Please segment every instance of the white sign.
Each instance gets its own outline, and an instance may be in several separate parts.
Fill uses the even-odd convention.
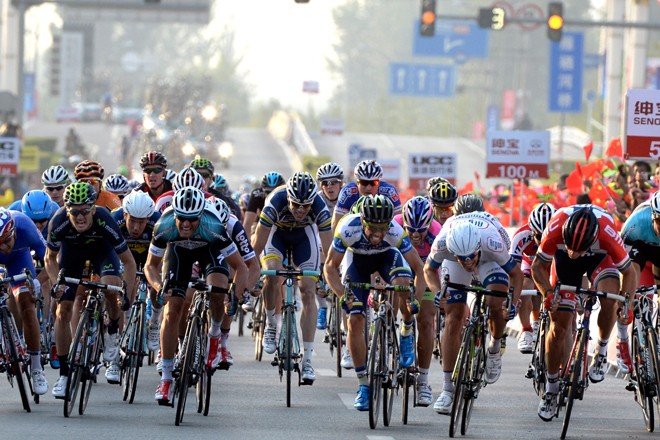
[[[310,93],[315,94],[319,93],[319,81],[308,80],[307,81],[303,81],[303,92],[306,93]]]
[[[633,89],[627,91],[626,100],[626,114],[624,154],[627,159],[647,159],[660,160],[660,90],[640,89]]]
[[[457,161],[457,157],[456,153],[446,153],[442,154],[432,153],[410,153],[408,165],[409,187],[413,189],[425,189],[427,180],[432,177],[443,177],[452,182],[456,182]]]
[[[550,151],[550,132],[546,130],[542,131],[501,131],[491,130],[487,132],[486,147],[487,168],[486,177],[518,179],[531,178],[549,178]]]
[[[16,175],[18,170],[18,166],[20,155],[20,139],[13,137],[0,137],[0,175]]]
[[[345,127],[344,120],[339,118],[321,118],[320,123],[320,130],[321,134],[341,135],[344,133]]]
[[[400,180],[400,161],[397,159],[382,159],[377,162],[381,165],[383,172],[382,179],[387,182],[394,184]]]

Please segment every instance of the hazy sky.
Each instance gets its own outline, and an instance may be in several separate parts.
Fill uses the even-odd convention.
[[[216,0],[215,16],[211,28],[217,25],[221,30],[227,22],[235,29],[239,53],[244,53],[243,67],[250,83],[254,85],[257,99],[266,100],[272,97],[276,98],[285,105],[305,108],[311,98],[315,107],[322,106],[322,102],[327,100],[334,85],[326,71],[325,57],[333,57],[332,44],[335,40],[335,30],[331,10],[347,0],[311,0],[306,4],[298,4],[291,0]],[[320,94],[310,96],[302,93],[302,83],[306,80],[314,80],[320,83]]]

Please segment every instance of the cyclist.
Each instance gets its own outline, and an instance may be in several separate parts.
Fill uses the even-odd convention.
[[[44,189],[54,202],[55,202],[61,207],[64,203],[63,197],[66,186],[72,182],[66,169],[60,165],[56,165],[50,167],[43,172],[41,179]]]
[[[153,235],[154,226],[162,214],[155,211],[155,204],[147,193],[140,191],[132,191],[123,200],[121,208],[110,213],[116,221],[122,234],[126,241],[135,261],[137,268],[144,268],[147,258],[149,246]],[[155,351],[159,350],[160,336],[160,320],[162,308],[157,299],[157,292],[149,287],[149,294],[152,305],[152,310],[147,333],[148,350]],[[136,289],[127,292],[131,303],[135,300]]]
[[[381,180],[382,176],[382,168],[380,164],[373,160],[365,160],[358,163],[354,169],[354,174],[356,179],[356,183],[349,183],[342,188],[339,194],[338,199],[334,208],[332,219],[332,230],[334,231],[340,219],[349,212],[354,203],[363,195],[383,195],[387,197],[391,200],[394,207],[394,215],[399,214],[402,208],[401,203],[397,189],[392,185]]]
[[[475,194],[470,193],[468,194],[464,194],[458,197],[452,209],[453,215],[456,216],[464,214],[470,214],[469,218],[479,218],[485,220],[494,225],[497,229],[503,242],[505,243],[508,250],[511,246],[511,239],[506,229],[502,225],[498,218],[491,214],[485,211],[483,200]]]
[[[74,172],[74,176],[77,182],[86,182],[92,185],[96,196],[96,206],[101,206],[111,211],[120,207],[121,207],[121,201],[118,196],[111,192],[106,190],[102,190],[101,187],[104,175],[104,169],[98,162],[91,160],[85,160],[76,165]]]
[[[270,171],[263,176],[261,182],[261,187],[254,189],[250,193],[246,210],[243,220],[243,225],[248,234],[252,235],[255,227],[255,223],[264,207],[266,198],[275,188],[286,184],[284,177],[278,172],[274,171]]]
[[[255,286],[260,276],[260,265],[241,222],[233,215],[225,202],[221,199],[212,197],[205,200],[216,210],[222,225],[226,228],[229,237],[237,246],[239,252],[248,269],[249,277],[245,284],[248,286]],[[221,326],[220,349],[221,360],[219,365],[220,367],[233,365],[233,358],[229,349],[228,342],[231,325],[238,303],[232,299],[228,302],[229,306],[226,312]],[[245,312],[253,311],[252,295],[246,290],[242,295],[242,307]]]
[[[544,230],[553,214],[556,210],[551,203],[539,203],[533,209],[529,216],[527,223],[519,228],[513,235],[510,247],[510,254],[520,265],[524,276],[523,289],[535,289],[534,284],[531,278],[531,263],[535,255]],[[518,310],[518,314],[522,328],[518,341],[518,348],[521,353],[527,354],[532,353],[537,334],[541,300],[538,296],[521,296]],[[529,321],[531,312],[534,318],[533,324]]]
[[[214,189],[214,164],[209,160],[204,158],[198,157],[191,161],[189,166],[200,174],[204,180],[205,184],[204,190],[215,197],[224,201],[230,209],[233,215],[242,220],[242,215],[240,209],[234,200],[219,189]]]
[[[167,158],[160,151],[147,151],[141,156],[139,164],[143,172],[144,183],[138,189],[144,192],[147,192],[154,202],[163,194],[173,189],[170,180],[166,179]]]
[[[48,390],[48,383],[45,377],[41,363],[40,330],[35,308],[35,294],[41,290],[41,283],[37,279],[31,251],[35,251],[35,257],[43,260],[45,252],[45,241],[33,222],[21,212],[0,208],[0,263],[6,267],[8,276],[17,275],[27,268],[34,278],[33,287],[24,281],[10,283],[18,308],[12,312],[17,322],[17,328],[22,330],[30,357],[30,367],[33,390],[38,395],[44,395]],[[45,280],[45,273],[41,278]]]
[[[470,285],[473,278],[477,278],[486,288],[497,291],[507,292],[509,285],[514,287],[512,305],[516,303],[520,293],[523,277],[518,264],[508,253],[509,244],[504,242],[496,226],[485,218],[472,215],[484,213],[477,212],[460,215],[456,215],[447,221],[434,242],[424,268],[425,276],[430,288],[439,293],[442,288],[438,269],[442,268],[442,274],[449,274],[451,282]],[[466,306],[467,292],[449,288],[444,306],[446,318],[441,344],[444,381],[443,390],[434,405],[435,412],[449,415],[454,397],[454,386],[452,376],[461,342],[461,333],[468,311]],[[510,310],[501,310],[506,300],[489,296],[485,300],[491,311],[488,319],[491,336],[486,358],[485,382],[489,384],[496,383],[501,373],[501,342],[507,320],[513,317]],[[440,303],[441,298],[436,293],[436,304]]]
[[[172,201],[172,208],[165,211],[155,226],[144,272],[149,282],[156,290],[161,291],[163,286],[163,273],[170,284],[166,293],[167,299],[161,331],[161,356],[162,378],[155,395],[155,400],[162,405],[167,405],[171,401],[174,389],[172,385],[172,373],[175,353],[178,343],[179,326],[187,288],[192,275],[193,263],[198,262],[206,277],[206,281],[209,285],[226,288],[228,284],[228,265],[235,269],[236,290],[241,292],[245,290],[248,274],[247,269],[234,244],[228,236],[217,215],[207,204],[202,191],[193,187],[184,187],[176,192]],[[210,313],[209,344],[207,352],[207,365],[212,368],[216,368],[221,358],[217,356],[222,319],[224,314],[224,294],[210,293]]]
[[[430,252],[432,244],[442,227],[434,218],[434,210],[428,198],[417,196],[407,201],[403,208],[403,213],[394,217],[394,221],[403,226],[408,234],[411,244],[420,256],[422,263],[425,263]],[[432,402],[432,390],[428,383],[428,375],[432,359],[435,310],[433,305],[434,297],[429,289],[425,289],[424,295],[419,298],[422,306],[417,320],[418,334],[417,349],[418,353],[417,402],[417,406],[429,406]],[[423,271],[418,275],[423,278]]]
[[[52,217],[59,207],[48,195],[44,190],[31,190],[24,194],[22,198],[13,202],[7,209],[22,212],[30,218],[35,224],[40,233],[46,238],[48,220]]]
[[[531,268],[533,278],[538,290],[543,294],[546,305],[550,310],[551,324],[546,343],[547,377],[545,398],[539,403],[538,414],[542,420],[549,421],[553,418],[557,408],[558,378],[560,366],[566,364],[570,349],[567,340],[571,340],[576,300],[574,294],[562,291],[556,305],[551,308],[554,284],[558,283],[581,287],[583,274],[587,274],[592,287],[596,290],[613,293],[624,292],[634,292],[638,284],[638,274],[628,255],[621,237],[615,230],[612,217],[599,207],[592,205],[572,205],[558,210],[552,217],[545,230]],[[590,381],[596,383],[604,380],[607,360],[606,356],[608,340],[616,319],[617,301],[600,298],[601,309],[598,317],[599,339],[588,373]]]
[[[190,186],[194,187],[204,192],[204,197],[207,198],[212,194],[205,192],[206,183],[204,179],[197,171],[187,166],[176,175],[172,183],[173,189],[162,194],[156,201],[155,208],[157,212],[163,213],[171,204],[174,195],[177,190]]]
[[[439,181],[431,186],[429,190],[429,198],[433,205],[433,212],[435,220],[442,225],[453,215],[452,209],[454,204],[458,197],[458,193],[455,187],[448,181]]]
[[[64,197],[66,206],[59,209],[49,223],[49,229],[45,265],[51,284],[56,285],[60,269],[64,269],[66,276],[81,279],[86,260],[90,262],[94,273],[100,275],[102,283],[118,286],[122,285],[120,274],[120,260],[124,268],[123,276],[129,292],[133,291],[135,280],[135,261],[116,222],[108,211],[95,206],[96,194],[93,186],[86,182],[75,182],[67,187]],[[55,398],[65,398],[68,372],[67,356],[72,337],[71,332],[76,329],[85,289],[81,286],[57,286],[56,296],[59,300],[56,316],[55,329],[57,352],[60,363],[60,376],[52,391]],[[117,293],[112,291],[105,291],[106,309],[109,320],[105,336],[103,358],[110,364],[106,370],[106,378],[109,383],[120,383],[120,377],[118,341],[120,311]]]
[[[360,213],[346,216],[339,222],[324,268],[325,279],[337,296],[343,297],[344,293],[343,280],[348,276],[352,282],[370,282],[371,275],[376,272],[380,273],[384,281],[396,285],[407,285],[412,275],[411,269],[421,275],[423,266],[419,256],[412,246],[404,229],[398,223],[393,222],[394,208],[392,201],[382,194],[364,198]],[[347,343],[352,356],[359,385],[354,407],[360,411],[367,411],[369,407],[369,381],[366,360],[367,349],[363,332],[364,331],[368,291],[353,288],[351,298],[342,305],[348,316],[348,328]],[[401,352],[399,361],[402,367],[409,367],[414,361],[413,332],[413,314],[419,310],[419,304],[416,299],[412,305],[405,294],[401,294],[399,303],[403,321],[401,328],[400,341]],[[415,278],[416,297],[421,297],[426,287],[423,276]]]
[[[324,200],[329,211],[332,212],[338,199],[339,193],[343,185],[344,172],[340,165],[333,162],[329,162],[320,166],[317,170],[316,179],[320,188],[319,194]],[[327,301],[319,294],[317,298],[318,311],[317,322],[317,329],[324,330],[327,328],[327,309],[328,311]],[[348,362],[347,354],[350,358],[350,353],[346,347],[342,360],[345,365],[352,366],[352,362]]]
[[[290,178],[285,186],[275,189],[266,200],[252,242],[256,254],[260,256],[263,250],[262,263],[266,270],[282,269],[287,248],[292,248],[293,262],[289,262],[300,269],[316,271],[320,270],[321,250],[327,250],[332,240],[330,228],[330,214],[322,198],[318,193],[318,187],[312,176],[305,172],[297,172]],[[298,283],[303,303],[301,319],[301,325],[304,349],[302,363],[302,379],[304,383],[312,385],[316,378],[312,363],[317,316],[316,301],[316,278],[304,277]],[[281,322],[281,315],[276,313],[278,302],[281,300],[278,277],[266,277],[263,288],[267,322],[264,334],[264,352],[271,354],[276,351],[276,329]]]
[[[130,190],[129,181],[126,177],[121,174],[111,174],[106,180],[104,184],[104,189],[116,195],[121,201],[125,196]]]

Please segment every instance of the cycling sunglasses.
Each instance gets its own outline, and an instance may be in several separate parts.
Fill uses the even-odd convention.
[[[57,186],[47,186],[46,185],[45,190],[50,192],[55,191],[60,191],[64,189],[65,187],[64,185],[61,185]]]
[[[67,208],[67,213],[72,216],[76,217],[81,214],[85,216],[89,214],[93,211],[94,207],[77,209],[71,208]]]
[[[340,184],[341,182],[341,180],[336,180],[332,179],[334,180],[325,180],[320,182],[322,187],[332,186],[333,185]]]
[[[406,226],[406,229],[409,235],[411,235],[415,233],[419,233],[421,234],[427,231],[428,229],[428,227],[413,228],[413,227]]]
[[[158,174],[164,171],[164,168],[162,168],[158,167],[160,168],[155,168],[143,169],[143,173],[148,174]]]
[[[291,201],[290,202],[291,206],[294,210],[299,209],[306,209],[312,206],[312,203],[305,204],[301,204]]]
[[[362,185],[363,186],[374,186],[374,187],[379,185],[379,181],[377,180],[358,180],[358,184]]]
[[[473,260],[476,258],[479,251],[478,251],[466,256],[462,256],[456,255],[456,257],[459,261],[464,262],[469,260]]]

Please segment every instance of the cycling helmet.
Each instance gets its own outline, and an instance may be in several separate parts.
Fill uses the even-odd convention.
[[[93,178],[104,179],[104,169],[97,161],[89,160],[84,160],[76,165],[74,171],[74,175],[77,180],[88,178]]]
[[[427,192],[430,192],[431,188],[436,185],[440,183],[450,183],[448,180],[442,177],[436,176],[438,177],[433,177],[427,180],[427,183],[426,188]]]
[[[203,191],[205,188],[205,183],[204,179],[195,169],[191,168],[185,168],[176,175],[172,184],[174,191],[190,186],[194,187]]]
[[[140,167],[143,169],[149,166],[157,166],[165,168],[167,167],[167,160],[165,156],[161,152],[157,151],[148,151],[143,154],[140,159]]]
[[[4,208],[0,208],[0,241],[3,242],[9,238],[13,234],[15,230],[15,225],[14,220],[9,210],[3,207]]]
[[[129,186],[129,182],[127,178],[120,174],[112,174],[106,179],[105,184],[105,190],[113,193],[119,195],[124,195],[130,190]]]
[[[175,216],[183,218],[200,218],[206,204],[203,192],[199,189],[191,186],[187,186],[175,192],[172,201],[172,205]]]
[[[562,228],[562,232],[564,243],[567,248],[575,252],[580,252],[588,250],[596,240],[599,232],[598,220],[591,207],[587,206],[579,207],[569,215]]]
[[[427,197],[417,196],[409,200],[404,206],[402,216],[404,225],[413,228],[428,228],[433,220],[433,208]]]
[[[311,174],[304,172],[296,172],[289,180],[286,185],[288,198],[292,202],[300,204],[308,204],[312,203],[316,196],[318,191],[317,185]]]
[[[650,203],[651,208],[652,216],[660,216],[660,191],[656,191],[651,198]]]
[[[342,167],[336,163],[332,162],[328,162],[320,166],[317,171],[316,178],[318,181],[322,180],[335,178],[336,179],[343,180],[344,174]]]
[[[485,211],[484,205],[482,199],[478,196],[471,193],[462,195],[456,199],[453,207],[453,211],[454,215],[458,215],[478,211]]]
[[[228,184],[224,176],[220,174],[214,174],[213,180],[210,186],[215,189],[222,190],[228,190]]]
[[[429,192],[429,197],[432,203],[440,205],[451,205],[456,201],[458,197],[458,193],[455,187],[451,183],[447,182],[439,182],[432,186]]]
[[[68,186],[67,186],[63,197],[66,206],[77,205],[87,205],[85,204],[93,205],[96,201],[97,195],[92,185],[86,182],[75,182]]]
[[[446,241],[448,250],[457,257],[466,257],[474,254],[480,249],[481,243],[481,237],[478,228],[468,220],[464,219],[452,224],[447,235],[447,239]]]
[[[21,211],[34,221],[42,221],[50,217],[52,206],[52,202],[47,193],[42,190],[31,190],[26,193],[21,200]]]
[[[66,169],[60,165],[56,165],[50,167],[43,172],[42,176],[41,181],[44,186],[59,185],[68,185],[71,181],[70,177]]]
[[[394,215],[394,208],[390,199],[381,195],[374,196],[365,198],[360,211],[363,220],[370,223],[390,223]]]
[[[552,204],[548,203],[539,203],[533,209],[529,216],[528,223],[529,227],[533,234],[542,234],[550,219],[556,210]]]
[[[217,197],[210,197],[206,199],[207,203],[217,212],[222,224],[226,229],[231,212],[227,204],[221,199]]]
[[[196,170],[204,170],[208,171],[211,175],[214,173],[214,167],[213,163],[209,160],[205,158],[197,157],[190,162],[189,167],[193,168]]]
[[[367,198],[371,197],[371,195],[363,195],[358,198],[358,199],[352,206],[350,210],[350,214],[360,214],[362,206]]]
[[[244,193],[240,195],[238,199],[238,203],[239,207],[243,209],[247,209],[249,202],[250,198],[250,194],[248,193]]]
[[[278,172],[274,171],[270,171],[264,175],[261,182],[263,187],[274,188],[286,184],[284,177]]]
[[[151,216],[155,211],[155,204],[147,192],[139,191],[132,191],[123,199],[122,204],[124,212],[133,217],[142,219],[151,217]]]
[[[358,163],[355,168],[354,171],[355,178],[358,180],[364,180],[369,181],[380,180],[382,177],[382,168],[380,164],[374,160],[365,160]]]
[[[140,181],[134,180],[129,180],[128,183],[129,192],[141,187],[142,183]]]
[[[166,172],[164,178],[166,180],[173,182],[173,181],[177,174],[174,170],[170,169],[166,169]]]

